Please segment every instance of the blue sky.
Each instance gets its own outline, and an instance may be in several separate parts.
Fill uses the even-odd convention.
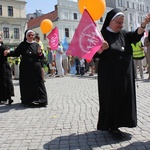
[[[26,5],[26,11],[27,15],[29,13],[34,13],[36,9],[38,9],[42,10],[42,13],[46,13],[50,12],[54,10],[54,6],[57,4],[57,0],[26,0],[27,4]]]

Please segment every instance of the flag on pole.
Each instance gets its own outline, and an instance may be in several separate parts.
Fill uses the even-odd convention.
[[[62,41],[62,44],[64,51],[67,51],[69,47],[66,37],[66,35]]]
[[[97,30],[95,22],[93,20],[86,9],[84,9],[84,11],[82,15],[82,17],[76,30],[74,35],[67,52],[66,53],[67,55],[78,56],[78,57],[86,59],[91,60],[94,55],[101,47],[103,42],[103,38],[98,30]]]
[[[49,34],[47,37],[47,38],[49,41],[49,46],[50,46],[52,50],[54,50],[58,49],[58,44],[59,40],[58,29],[56,26]]]

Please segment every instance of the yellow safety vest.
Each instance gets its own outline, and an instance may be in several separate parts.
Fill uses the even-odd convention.
[[[44,55],[44,46],[42,42],[40,40],[38,43],[41,47],[42,52]]]
[[[140,41],[135,44],[132,43],[131,45],[133,50],[133,58],[136,59],[143,59],[145,57],[145,53],[143,49],[141,48],[142,46],[142,42]]]

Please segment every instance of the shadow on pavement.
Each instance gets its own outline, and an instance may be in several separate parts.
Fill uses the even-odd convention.
[[[1,104],[0,102],[0,113],[3,113],[8,112],[13,109],[16,110],[20,110],[29,109],[33,108],[31,109],[36,108],[41,108],[42,106],[38,105],[33,105],[35,104],[31,105],[26,105],[19,103],[13,103],[15,104],[12,103],[11,105],[5,104]],[[47,107],[45,106],[43,106],[43,107]]]
[[[81,79],[86,78],[90,79],[94,79],[94,80],[98,78],[97,76],[93,76],[85,75],[81,76],[83,75],[71,75],[71,77]]]
[[[9,111],[13,109],[17,110],[21,110],[26,109],[21,103],[17,103],[9,105],[7,104],[0,104],[0,113],[4,113]]]
[[[128,145],[122,148],[116,149],[119,150],[126,150],[124,149],[129,150],[130,149],[131,150],[137,148],[135,149],[144,150],[150,150],[150,141],[146,142],[142,142],[138,141],[140,142],[135,142]]]
[[[107,148],[107,149],[111,148],[110,144],[116,144],[120,142],[127,141],[131,140],[132,137],[131,134],[126,133],[125,132],[123,137],[115,137],[108,132],[106,131],[91,131],[93,132],[89,132],[82,134],[74,134],[76,133],[66,136],[62,136],[58,137],[43,145],[43,149],[56,150],[62,149],[63,150],[91,150],[92,148],[96,148],[100,147]]]

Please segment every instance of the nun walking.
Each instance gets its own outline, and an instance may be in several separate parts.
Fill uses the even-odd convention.
[[[105,41],[104,42],[101,49],[94,56],[99,58],[98,69],[98,81],[99,101],[99,105],[100,105],[98,122],[97,127],[98,130],[104,130],[109,132],[114,135],[122,135],[122,131],[118,129],[121,127],[127,127],[131,128],[137,126],[137,116],[136,101],[135,82],[133,61],[132,54],[132,50],[131,43],[140,41],[141,37],[143,36],[144,30],[146,26],[150,21],[150,15],[147,15],[144,20],[141,24],[141,26],[137,28],[135,32],[129,32],[122,29],[124,24],[124,14],[120,9],[116,8],[108,12],[102,28],[101,32]]]
[[[13,99],[12,101],[11,97],[14,96],[14,88],[12,80],[12,75],[10,66],[8,62],[7,63],[7,58],[8,57],[4,56],[4,51],[7,49],[9,49],[3,44],[2,37],[0,34],[0,103],[4,102],[5,104],[8,100],[8,104],[12,104],[13,103]]]
[[[25,37],[23,42],[21,42],[17,48],[13,51],[5,50],[4,55],[8,56],[17,57],[21,56],[19,79],[20,85],[21,103],[24,104],[29,105],[34,104],[42,106],[46,106],[48,104],[47,99],[47,94],[46,90],[42,76],[42,67],[40,61],[41,58],[42,60],[42,53],[40,45],[34,41],[34,37],[35,33],[31,30],[27,30],[25,33]]]

